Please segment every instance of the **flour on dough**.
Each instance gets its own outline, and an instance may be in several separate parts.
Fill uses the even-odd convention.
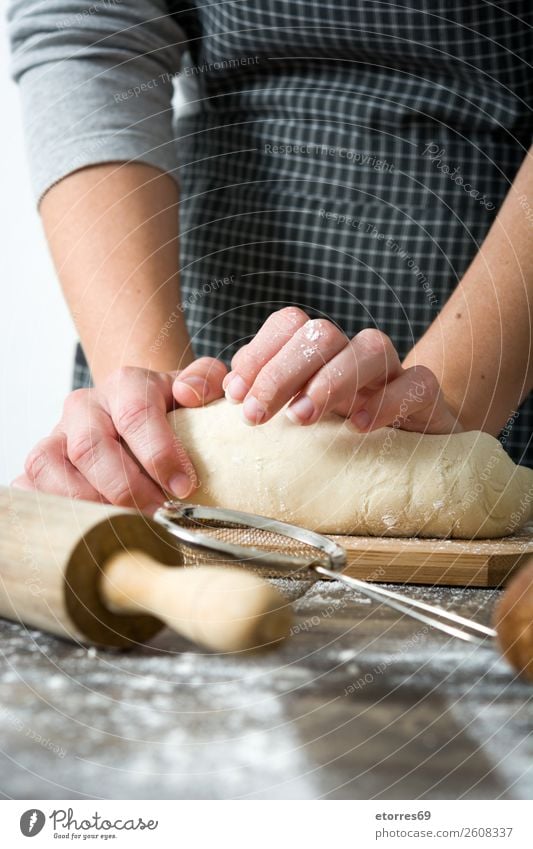
[[[281,412],[265,425],[250,427],[242,421],[240,407],[221,400],[202,408],[175,410],[168,418],[192,459],[202,484],[192,497],[195,502],[253,512],[322,532],[364,535],[475,538],[501,537],[514,532],[530,518],[533,495],[533,471],[514,464],[496,438],[479,431],[449,435],[421,435],[387,427],[362,436],[349,423],[334,416],[326,417],[313,426],[303,427],[293,424]]]

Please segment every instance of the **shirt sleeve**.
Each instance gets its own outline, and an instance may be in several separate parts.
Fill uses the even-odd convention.
[[[172,119],[173,78],[179,70],[181,57],[186,45],[186,35],[168,11],[165,0],[95,0],[91,6],[83,0],[11,0],[8,12],[13,77],[20,85],[23,118],[33,185],[38,201],[48,188],[71,172],[87,166],[110,161],[140,161],[151,164],[176,176],[176,166]]]

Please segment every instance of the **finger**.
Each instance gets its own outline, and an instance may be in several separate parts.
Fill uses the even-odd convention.
[[[199,483],[192,463],[179,439],[175,435],[167,421],[167,414],[174,404],[172,393],[172,377],[168,375],[133,368],[120,370],[103,390],[114,427],[140,465],[161,488],[170,492],[179,498],[186,498]]]
[[[22,474],[13,480],[9,485],[13,488],[31,491],[35,491],[36,487],[26,474]]]
[[[227,368],[221,361],[210,357],[203,357],[198,359],[181,371],[174,381],[172,388],[173,395],[178,404],[185,407],[197,407],[207,404],[225,395],[221,384],[227,373]]]
[[[348,343],[347,337],[331,322],[324,319],[317,319],[306,322],[277,354],[261,369],[250,390],[243,404],[243,413],[246,423],[259,424],[265,422],[283,407],[308,381],[320,368],[339,353]]]
[[[90,390],[80,390],[88,394],[76,398],[77,393],[72,393],[67,400],[62,421],[66,435],[66,453],[71,463],[91,485],[109,502],[117,506],[132,507],[152,513],[164,502],[164,495],[161,490],[148,475],[144,473],[119,440],[117,432],[109,415],[100,404],[94,392]]]
[[[385,426],[389,426],[429,433],[451,433],[460,429],[456,419],[447,406],[436,377],[430,369],[422,366],[416,366],[406,370],[396,379],[367,399],[363,409],[358,409],[350,418],[358,429],[365,432]]]
[[[71,463],[67,456],[65,434],[55,431],[53,435],[40,441],[30,453],[25,463],[25,474],[14,481],[12,485],[24,489],[31,489],[72,498],[96,501],[104,500],[100,494]]]
[[[397,353],[390,339],[378,330],[368,329],[358,334],[334,357],[328,362],[313,376],[287,409],[287,416],[296,424],[311,424],[327,413],[333,411],[348,418],[356,406],[376,390],[368,387],[377,387],[401,372],[401,364]]]
[[[286,307],[271,314],[250,343],[242,347],[233,357],[231,365],[232,369],[223,381],[223,387],[230,402],[240,403],[244,400],[261,369],[271,360],[309,319],[304,311],[296,307]]]

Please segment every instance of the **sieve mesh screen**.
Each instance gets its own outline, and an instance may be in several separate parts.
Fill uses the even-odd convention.
[[[213,520],[196,519],[192,520],[181,517],[177,525],[185,528],[190,532],[243,549],[250,549],[249,556],[242,552],[237,559],[224,553],[203,548],[196,548],[176,540],[184,561],[184,565],[193,566],[222,564],[240,565],[266,575],[277,576],[297,573],[301,577],[303,572],[306,578],[313,579],[313,574],[302,561],[302,558],[309,563],[319,561],[324,563],[324,554],[314,546],[263,528],[259,529],[236,523],[220,522]],[[278,553],[283,556],[284,561],[274,562],[270,556],[268,563],[262,563],[257,557],[257,550],[274,556]]]

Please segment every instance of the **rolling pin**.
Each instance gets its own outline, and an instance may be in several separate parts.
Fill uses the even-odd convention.
[[[147,641],[166,625],[192,641],[211,650],[240,651],[274,645],[288,635],[291,617],[290,606],[277,590],[258,576],[236,567],[198,567],[172,568],[182,566],[182,557],[173,537],[157,522],[137,511],[0,486],[0,615],[81,643],[112,648],[125,648]]]

